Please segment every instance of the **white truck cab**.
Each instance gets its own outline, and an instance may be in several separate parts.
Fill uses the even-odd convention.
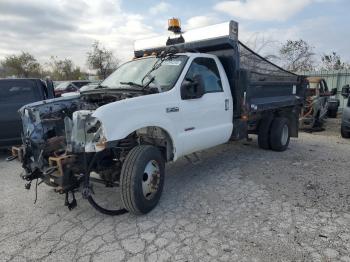
[[[96,110],[92,115],[101,121],[106,141],[117,141],[124,138],[131,133],[142,128],[153,127],[160,128],[169,135],[173,144],[173,160],[188,154],[224,143],[229,140],[232,132],[232,103],[232,97],[227,77],[221,63],[216,56],[207,54],[181,53],[172,58],[168,58],[161,66],[167,66],[165,74],[170,75],[175,74],[174,86],[166,86],[165,82],[170,80],[163,78],[154,80],[162,83],[153,82],[152,87],[161,86],[161,92],[145,96],[140,96],[129,99],[108,104]],[[194,75],[202,76],[204,91],[197,97],[181,97],[181,87],[184,82],[194,81]],[[121,79],[115,79],[117,83],[113,82],[114,76],[112,75],[102,84],[118,85]],[[144,57],[127,63],[135,64],[134,69],[141,60],[154,60],[156,57]],[[112,119],[118,119],[118,125]]]

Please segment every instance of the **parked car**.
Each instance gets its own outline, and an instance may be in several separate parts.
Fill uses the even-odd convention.
[[[339,105],[339,100],[332,98],[331,100],[331,96],[333,96],[337,93],[337,89],[335,88],[329,91],[327,83],[324,78],[316,77],[307,77],[308,85],[306,92],[305,104],[301,112],[299,123],[300,124],[300,128],[307,129],[321,128],[326,120],[330,110],[332,116],[337,114],[338,109]]]
[[[348,85],[346,86],[344,86],[342,90],[342,96],[343,94],[344,98],[347,98],[347,102],[346,106],[344,106],[343,110],[341,126],[341,136],[344,138],[350,138],[350,98],[349,100],[350,94],[350,86]]]
[[[88,84],[81,87],[79,91],[82,92],[95,89],[97,87],[100,85],[101,81],[96,81],[92,82]]]
[[[165,163],[175,161],[181,157],[234,140],[246,139],[249,134],[258,134],[258,145],[264,150],[285,151],[288,147],[291,137],[297,137],[299,115],[304,99],[306,84],[305,78],[278,67],[252,51],[238,40],[238,22],[230,22],[204,28],[199,31],[188,31],[182,35],[177,34],[182,31],[178,28],[171,39],[164,38],[163,46],[160,48],[158,38],[146,41],[153,44],[146,47],[141,42],[135,43],[135,59],[122,65],[97,88],[81,92],[80,96],[64,97],[45,103],[34,103],[21,108],[22,120],[26,129],[25,139],[31,142],[24,145],[23,166],[25,170],[23,178],[29,181],[40,178],[47,184],[56,188],[58,192],[67,194],[65,203],[70,209],[76,206],[74,194],[80,187],[84,198],[97,210],[106,214],[115,215],[128,211],[135,214],[143,214],[149,212],[157,205],[162,192],[165,175]],[[105,192],[116,186],[120,187],[121,206],[113,206],[119,201]],[[100,203],[96,186],[102,184],[103,196]],[[68,194],[72,195],[72,202],[68,201]]]
[[[79,96],[81,92],[82,92],[95,89],[96,88],[99,86],[101,81],[97,81],[99,82],[92,82],[86,85],[82,86],[79,90],[72,92],[63,93],[61,96],[62,97],[66,97]]]
[[[0,147],[9,147],[9,146],[22,144],[21,136],[22,130],[22,123],[18,111],[23,105],[37,101],[52,98],[54,97],[53,92],[53,86],[51,81],[45,82],[39,79],[0,79]]]
[[[66,81],[61,83],[55,87],[55,95],[56,97],[60,97],[63,93],[74,92],[80,91],[79,90],[80,88],[90,83],[92,81],[84,80],[80,80],[78,81]]]

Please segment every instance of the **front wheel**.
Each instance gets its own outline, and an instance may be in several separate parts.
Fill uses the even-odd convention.
[[[134,214],[145,214],[151,211],[156,206],[160,199],[164,183],[165,163],[164,159],[160,151],[157,147],[149,145],[142,145],[135,147],[130,151],[125,160],[122,167],[120,180],[121,194],[121,199],[125,209]]]
[[[270,141],[271,149],[275,151],[285,151],[287,148],[289,144],[290,140],[290,132],[288,119],[284,118],[275,118],[272,123],[271,128],[270,137]]]

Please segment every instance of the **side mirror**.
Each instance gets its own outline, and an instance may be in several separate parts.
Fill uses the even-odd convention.
[[[335,96],[337,93],[337,88],[333,88],[331,91],[331,96]]]
[[[342,95],[344,98],[348,98],[350,95],[350,86],[348,85],[347,85],[343,87],[342,90]]]
[[[205,92],[204,85],[203,77],[200,75],[195,75],[193,78],[193,80],[187,79],[184,80],[181,86],[181,98],[184,100],[195,99],[199,98],[203,96]]]

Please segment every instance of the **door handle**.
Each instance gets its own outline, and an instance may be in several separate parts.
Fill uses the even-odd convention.
[[[225,99],[225,111],[228,111],[229,109],[229,99]]]

